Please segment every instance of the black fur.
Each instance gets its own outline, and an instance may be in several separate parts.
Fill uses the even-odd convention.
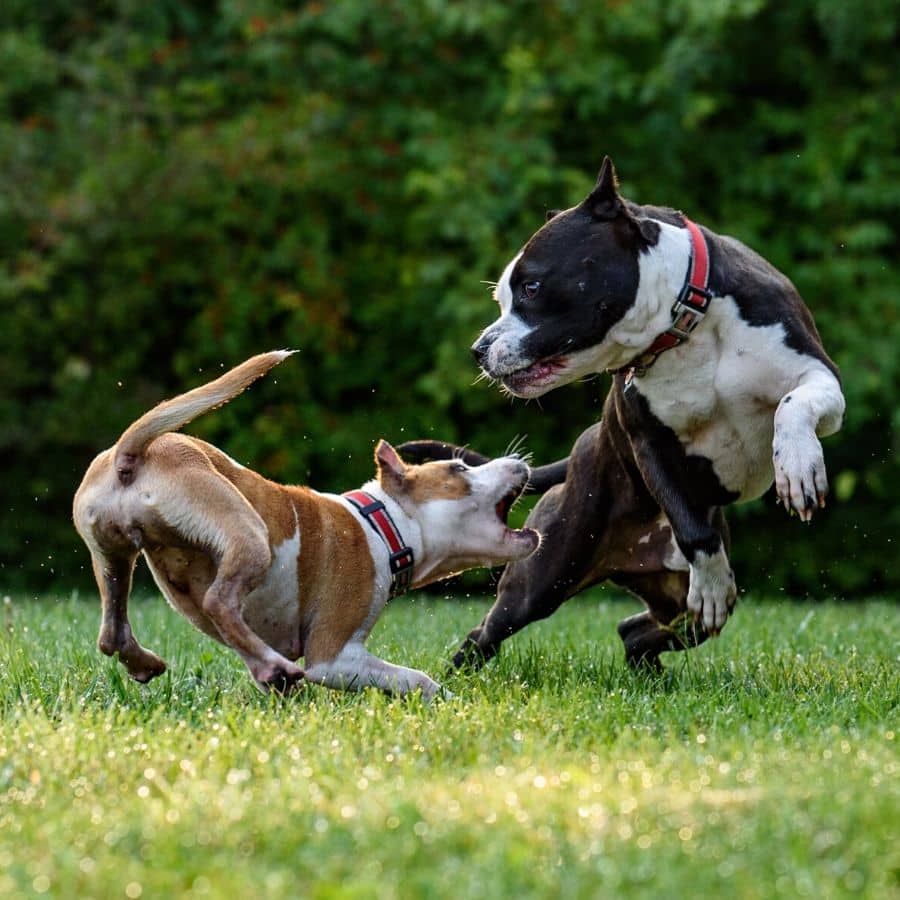
[[[543,534],[541,549],[530,557],[507,565],[499,585],[497,600],[481,624],[470,633],[454,659],[455,664],[479,663],[495,655],[502,641],[532,621],[550,615],[566,598],[606,578],[634,592],[647,604],[647,612],[623,621],[619,629],[630,663],[657,667],[660,652],[694,647],[708,636],[701,624],[684,622],[689,573],[673,567],[671,537],[692,565],[700,552],[712,556],[728,548],[729,537],[722,508],[739,497],[721,484],[708,458],[687,453],[676,433],[656,417],[637,388],[627,389],[624,375],[616,376],[604,406],[603,419],[579,436],[568,459],[543,472],[539,482],[548,489],[526,523]],[[638,205],[619,197],[612,165],[606,159],[593,192],[578,207],[552,214],[526,245],[510,274],[511,312],[529,327],[518,354],[525,365],[599,345],[611,327],[632,307],[637,293],[640,255],[658,243],[660,222],[685,228],[682,214],[662,207]],[[825,352],[810,314],[790,280],[739,241],[702,229],[710,255],[709,285],[715,296],[733,296],[741,318],[752,326],[781,324],[788,347],[821,361],[837,376],[836,368]],[[486,329],[472,350],[482,364],[505,327],[500,321]]]

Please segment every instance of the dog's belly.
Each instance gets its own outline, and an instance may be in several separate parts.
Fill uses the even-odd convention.
[[[273,549],[272,562],[264,582],[250,593],[244,603],[243,616],[248,626],[271,647],[290,660],[295,660],[302,654],[300,629],[301,609],[298,578],[298,561],[300,549],[300,533],[299,526],[292,536]]]
[[[771,447],[773,432],[772,415],[750,415],[739,424],[724,418],[715,420],[693,436],[683,436],[682,440],[687,453],[702,456],[710,460],[713,470],[723,487],[738,495],[738,502],[752,500],[763,494],[774,481]]]
[[[293,536],[273,549],[272,563],[263,582],[246,597],[242,611],[244,622],[268,645],[291,661],[301,656],[300,611],[297,571],[300,537],[298,529]],[[170,605],[203,632],[221,642],[218,630],[203,610],[203,597],[216,576],[214,563],[205,551],[191,548],[164,547],[145,550],[145,556],[154,579]]]

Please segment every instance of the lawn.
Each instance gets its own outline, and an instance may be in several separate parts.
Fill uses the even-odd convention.
[[[626,671],[614,625],[637,605],[610,592],[594,591],[520,635],[483,672],[444,678],[456,697],[427,707],[416,698],[401,702],[370,691],[354,696],[306,686],[288,700],[257,694],[237,657],[197,633],[156,598],[133,601],[132,618],[138,639],[170,662],[168,673],[146,688],[128,681],[119,665],[95,651],[98,610],[92,597],[4,598],[0,660],[0,896],[198,898],[805,897],[900,897],[899,609],[892,601],[811,604],[747,597],[721,637],[688,655],[667,657],[667,674],[655,678]],[[441,676],[452,649],[488,606],[485,598],[438,599],[419,595],[391,606],[368,643],[375,652]]]

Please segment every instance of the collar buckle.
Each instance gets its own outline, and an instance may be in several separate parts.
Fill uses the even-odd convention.
[[[411,585],[414,560],[412,548],[405,546],[400,550],[390,554],[389,565],[392,578],[391,593],[392,597],[405,593],[409,590]]]
[[[673,321],[668,331],[678,337],[682,341],[686,340],[705,317],[712,294],[709,290],[690,284],[685,284],[678,298],[673,305],[671,311]],[[692,294],[702,298],[702,302],[698,303],[690,299]]]

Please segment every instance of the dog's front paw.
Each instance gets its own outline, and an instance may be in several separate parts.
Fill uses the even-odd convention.
[[[736,604],[737,594],[735,579],[724,550],[720,550],[711,555],[698,551],[690,568],[689,587],[687,602],[688,609],[700,620],[709,635],[718,635]]]
[[[802,521],[809,522],[816,507],[824,507],[828,486],[824,457],[821,444],[815,434],[807,433],[800,438],[783,429],[777,429],[773,445],[773,459],[776,489],[779,500],[790,513],[796,512]]]
[[[412,693],[420,693],[425,703],[429,704],[436,700],[444,700],[451,699],[454,695],[440,684],[436,682],[424,673],[413,670],[415,678],[408,683],[402,691],[403,694],[408,695]]]

